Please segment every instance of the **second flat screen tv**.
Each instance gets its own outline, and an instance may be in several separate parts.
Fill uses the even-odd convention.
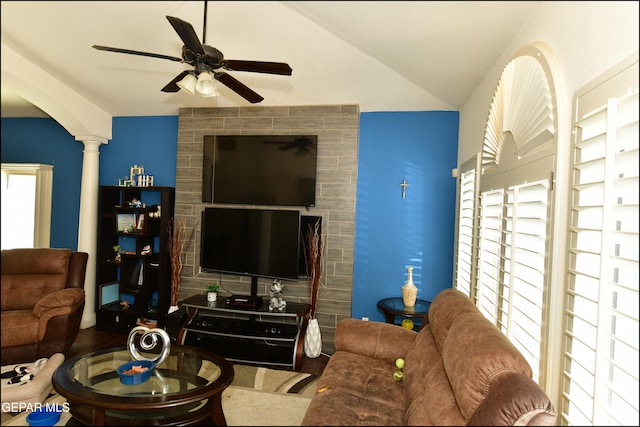
[[[317,135],[217,135],[204,137],[203,168],[203,202],[228,204],[315,207],[316,187]]]
[[[211,207],[204,209],[202,217],[201,252],[200,263],[202,270],[260,277],[287,279],[298,279],[298,271],[300,228],[300,212],[290,210],[252,209]]]

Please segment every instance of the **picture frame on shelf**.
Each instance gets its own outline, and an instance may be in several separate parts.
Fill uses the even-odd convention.
[[[99,286],[99,308],[103,308],[114,305],[118,305],[120,303],[120,299],[119,282],[114,282],[108,283]]]
[[[117,232],[121,233],[125,233],[134,232],[136,225],[136,214],[132,213],[117,213]]]

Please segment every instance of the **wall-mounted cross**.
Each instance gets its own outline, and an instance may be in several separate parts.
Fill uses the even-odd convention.
[[[406,179],[404,179],[402,183],[400,185],[402,188],[402,198],[405,199],[406,195],[406,190],[409,185],[406,181]]]

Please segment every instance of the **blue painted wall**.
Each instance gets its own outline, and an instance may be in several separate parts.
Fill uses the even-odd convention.
[[[100,162],[99,185],[117,185],[119,179],[129,176],[131,166],[135,164],[145,167],[145,174],[154,175],[154,185],[175,187],[176,179],[177,146],[178,130],[178,116],[148,116],[143,117],[117,117],[113,119],[112,134],[112,140],[100,149]]]
[[[82,162],[84,145],[76,140],[59,124],[55,120],[47,118],[3,118],[1,124],[1,162],[6,163],[37,163],[53,165],[53,179],[50,246],[77,250]]]
[[[2,140],[1,153],[3,163],[41,163],[54,165],[52,214],[50,246],[77,249],[82,161],[84,145],[78,141],[53,119],[45,118],[2,118],[1,129]],[[101,147],[99,159],[100,166],[99,185],[117,185],[117,180],[129,175],[129,169],[133,164],[144,165],[146,173],[154,175],[155,185],[175,187],[178,116],[161,116],[157,117],[114,117],[112,125],[112,139],[108,144]]]
[[[414,282],[419,288],[418,298],[430,299],[440,290],[451,286],[455,206],[455,181],[451,176],[451,168],[456,168],[459,112],[428,111],[424,112],[361,113],[354,264],[353,317],[367,316],[373,320],[384,320],[382,313],[376,309],[376,302],[382,298],[402,295],[400,289],[406,279],[406,265],[414,265]],[[2,120],[2,162],[21,162],[54,164],[54,177],[51,246],[77,249],[77,238],[83,144],[77,141],[53,119],[6,119]],[[146,173],[154,175],[156,185],[175,187],[178,116],[155,117],[117,117],[113,119],[113,139],[100,148],[99,185],[116,185],[118,179],[128,175],[130,166],[136,164],[144,166]],[[400,184],[404,178],[409,183],[406,198],[402,200]]]
[[[366,316],[373,320],[384,321],[383,313],[375,306],[378,300],[389,297],[401,297],[401,289],[407,278],[406,266],[413,266],[413,281],[419,289],[418,298],[430,300],[441,290],[452,286],[456,180],[450,175],[457,164],[459,113],[454,111],[426,111],[422,112],[378,112],[361,114],[359,147],[355,234],[354,277],[352,316],[357,319]],[[409,185],[403,200],[401,184],[405,178]]]

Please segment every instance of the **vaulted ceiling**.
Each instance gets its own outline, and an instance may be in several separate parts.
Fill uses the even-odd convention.
[[[267,106],[357,103],[362,111],[459,110],[540,2],[482,1],[317,1],[212,1],[207,3],[207,27],[203,32],[205,1],[1,1],[2,43],[112,116],[176,115],[181,107]],[[226,59],[286,62],[294,69],[291,76],[229,71],[231,75],[265,98],[260,104],[252,104],[225,86],[219,85],[217,97],[207,98],[186,94],[161,92],[163,87],[190,66],[169,60],[95,50],[94,44],[180,57],[183,42],[167,20],[167,14],[191,23],[201,41],[222,51]],[[47,115],[4,84],[2,88],[2,117],[36,117]]]

